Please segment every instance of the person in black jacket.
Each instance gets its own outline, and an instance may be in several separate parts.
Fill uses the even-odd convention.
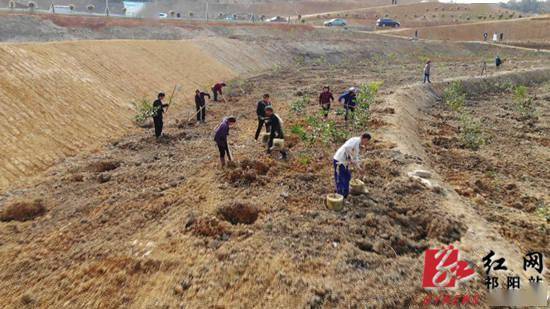
[[[196,108],[197,112],[196,117],[197,115],[197,122],[200,122],[205,123],[206,105],[206,101],[205,97],[208,97],[210,100],[210,95],[197,89],[196,91],[195,100]]]
[[[270,154],[273,146],[273,140],[276,138],[280,139],[284,139],[283,126],[282,120],[278,115],[274,113],[273,109],[270,105],[265,108],[265,117],[268,122],[269,120],[270,128],[270,136],[268,142],[267,149],[267,153]],[[283,149],[279,149],[280,153],[282,154],[282,158],[286,160],[287,158],[287,152]]]
[[[154,109],[153,116],[155,132],[155,135],[157,139],[161,136],[163,127],[163,113],[165,112],[164,108],[168,107],[170,105],[162,103],[165,97],[165,95],[163,92],[159,92],[157,100],[154,101],[153,106],[153,111]]]
[[[263,100],[262,100],[257,103],[257,107],[256,111],[258,119],[258,126],[255,135],[255,139],[257,140],[261,131],[262,126],[265,124],[266,129],[266,133],[270,131],[270,124],[266,120],[265,108],[268,106],[271,106],[271,103],[269,94],[264,94],[263,96]]]

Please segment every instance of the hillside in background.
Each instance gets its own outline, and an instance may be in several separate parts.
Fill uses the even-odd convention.
[[[329,0],[312,0],[298,1],[282,0],[260,1],[234,0],[236,1],[220,0],[208,1],[186,0],[160,0],[158,1],[143,1],[148,3],[143,13],[146,16],[158,16],[159,12],[169,13],[171,11],[178,12],[183,16],[205,17],[206,13],[206,3],[208,2],[209,17],[237,15],[238,16],[244,16],[250,14],[272,16],[278,15],[289,16],[319,13],[325,12],[385,5],[391,4],[391,1],[385,0],[370,0],[366,1],[348,0],[331,1]],[[95,6],[94,12],[105,12],[105,1],[95,0],[57,0],[53,1],[43,0],[36,0],[37,8],[42,9],[48,9],[52,2],[56,5],[75,5],[75,11],[87,11],[87,6],[91,4]],[[108,2],[111,12],[120,13],[123,6],[122,0],[113,0]],[[9,0],[0,0],[0,7],[7,8]],[[18,0],[18,7],[25,7],[29,1]],[[415,3],[420,1],[414,0],[404,0],[399,3]]]
[[[323,21],[330,18],[345,18],[350,25],[366,25],[373,27],[375,21],[379,18],[391,18],[400,22],[402,27],[415,27],[445,25],[477,22],[481,21],[502,20],[527,16],[528,14],[519,12],[509,9],[503,8],[495,4],[450,4],[444,3],[430,2],[428,3],[416,3],[393,6],[391,5],[361,9],[357,9],[327,14],[320,14],[307,16],[307,19],[319,24]]]

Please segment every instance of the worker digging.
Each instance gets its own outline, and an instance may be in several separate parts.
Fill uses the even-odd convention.
[[[219,82],[221,83],[217,83],[212,87],[213,97],[214,102],[218,102],[218,95],[223,96],[223,88],[227,85],[223,82]]]
[[[364,133],[360,136],[349,138],[338,150],[333,157],[333,163],[336,193],[332,195],[332,203],[340,196],[345,200],[350,192],[350,183],[352,179],[351,167],[354,166],[357,170],[361,170],[360,159],[361,148],[366,146],[371,139],[370,133]],[[288,153],[285,148],[284,141],[283,121],[274,111],[269,94],[264,94],[262,98],[256,105],[256,114],[258,121],[255,137],[256,141],[265,125],[266,132],[264,136],[268,155],[275,151],[279,152],[283,160],[288,160]],[[227,139],[231,128],[236,124],[237,120],[233,115],[224,118],[215,130],[214,140],[218,149],[220,161],[220,167],[223,168],[234,159],[231,153]],[[339,101],[344,105],[346,123],[355,110],[358,91],[357,87],[350,87],[339,97]],[[163,104],[165,94],[161,92],[154,104],[155,113],[153,118],[155,123],[155,134],[158,138],[162,132],[163,121],[162,116],[169,104]],[[195,102],[197,123],[204,123],[206,116],[206,97],[210,98],[210,95],[197,89],[195,93]],[[319,96],[319,103],[321,107],[323,118],[327,119],[334,98],[329,86],[325,86]],[[213,87],[215,101],[217,94],[221,94],[222,82]]]
[[[360,136],[350,138],[338,149],[333,158],[334,175],[336,186],[336,192],[346,198],[349,193],[350,182],[352,178],[352,174],[350,168],[352,164],[359,170],[363,169],[360,164],[360,151],[361,147],[365,147],[371,139],[371,135],[368,133],[364,133]]]
[[[269,122],[266,122],[266,115],[265,110],[267,106],[271,106],[270,94],[264,94],[262,100],[260,100],[257,104],[256,108],[256,112],[258,120],[258,126],[255,135],[255,139],[257,140],[261,131],[262,128],[265,124],[266,130],[266,132],[270,132]]]
[[[155,133],[155,137],[158,139],[161,137],[163,128],[163,115],[165,111],[164,107],[165,108],[166,108],[170,105],[168,104],[164,104],[163,101],[166,95],[162,92],[160,92],[157,97],[157,100],[154,101],[153,106],[153,117]]]
[[[195,99],[196,111],[197,123],[205,123],[206,113],[206,101],[205,97],[208,97],[210,100],[210,95],[197,89],[195,92]]]
[[[284,147],[284,143],[283,122],[281,118],[276,114],[275,114],[272,106],[267,106],[265,109],[265,116],[269,124],[270,130],[270,134],[269,139],[267,145],[267,153],[270,155],[275,145],[282,156],[282,159],[285,160],[287,159],[287,152]],[[276,140],[279,143],[275,143]]]
[[[236,123],[236,118],[232,116],[224,118],[220,124],[215,131],[214,141],[215,141],[219,151],[220,157],[220,165],[222,168],[226,166],[225,156],[227,155],[228,160],[232,162],[232,157],[227,139],[231,127],[233,127]]]
[[[356,98],[358,90],[356,87],[351,87],[339,97],[338,101],[342,103],[344,105],[345,113],[345,118],[346,124],[349,118],[350,117],[354,118],[354,114],[356,105]]]

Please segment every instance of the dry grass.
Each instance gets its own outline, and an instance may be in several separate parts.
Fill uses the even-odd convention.
[[[504,33],[504,41],[512,40],[515,41],[538,40],[544,41],[550,39],[550,17],[546,16],[546,18],[539,18],[535,19],[528,18],[503,21],[492,21],[459,25],[447,25],[432,27],[418,28],[420,38],[429,39],[454,40],[473,40],[482,41],[484,32],[489,33],[488,41],[492,41],[492,36],[493,32]],[[391,32],[394,34],[409,36],[414,36],[415,29],[404,29]]]
[[[0,221],[24,221],[31,220],[46,213],[46,208],[43,201],[40,199],[36,199],[32,200],[26,200],[16,201],[9,204],[0,212]]]

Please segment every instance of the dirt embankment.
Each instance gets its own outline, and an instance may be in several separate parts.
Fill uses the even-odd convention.
[[[531,40],[532,41],[546,41],[550,40],[550,15],[545,15],[537,17],[518,19],[503,21],[495,21],[458,25],[445,25],[433,27],[426,27],[407,29],[392,31],[391,33],[410,37],[414,36],[415,30],[418,30],[419,37],[425,39],[432,39],[458,41],[482,41],[484,32],[488,33],[488,41],[491,41],[493,33],[504,33],[504,40],[521,41]]]
[[[234,71],[207,54],[193,42],[137,41],[123,41],[113,42],[88,41],[44,44],[0,44],[2,74],[0,78],[1,130],[0,188],[22,175],[29,176],[50,165],[57,159],[100,144],[107,138],[119,136],[128,130],[133,113],[130,101],[142,98],[152,99],[156,92],[163,90],[167,92],[177,83],[184,85],[185,97],[189,99],[191,88],[208,86],[217,79],[230,78],[236,75]]]
[[[378,18],[391,18],[400,22],[401,27],[431,27],[441,25],[450,25],[466,23],[471,23],[482,20],[492,20],[505,19],[517,17],[520,13],[505,9],[493,4],[456,4],[446,3],[428,2],[426,3],[414,3],[410,4],[390,5],[360,9],[351,10],[326,14],[317,14],[307,16],[308,20],[319,22],[332,18],[345,18],[351,26],[359,26],[368,27],[365,29],[375,29],[375,23]]]
[[[463,235],[461,245],[478,260],[491,248],[497,249],[510,260],[509,268],[517,274],[521,273],[523,254],[533,250],[549,253],[545,246],[550,236],[547,215],[548,196],[545,192],[549,173],[544,163],[550,152],[546,135],[548,131],[548,109],[545,101],[548,94],[538,92],[537,113],[542,117],[529,125],[512,111],[513,102],[490,102],[485,106],[475,102],[493,94],[496,100],[502,100],[498,95],[508,90],[507,97],[511,96],[511,88],[518,85],[535,86],[550,81],[550,69],[546,68],[501,74],[483,78],[460,78],[452,80],[460,82],[469,99],[466,108],[474,118],[483,123],[482,130],[487,142],[479,151],[468,150],[460,141],[458,137],[461,130],[460,116],[449,111],[441,100],[441,95],[451,80],[428,86],[416,85],[402,89],[387,101],[388,107],[394,108],[396,117],[390,116],[383,119],[391,125],[381,131],[387,139],[395,143],[403,153],[419,157],[421,161],[409,166],[409,170],[420,168],[435,171],[433,182],[443,184],[448,193],[441,205],[444,211],[460,216],[469,226],[468,232]],[[533,230],[539,231],[530,235]]]

